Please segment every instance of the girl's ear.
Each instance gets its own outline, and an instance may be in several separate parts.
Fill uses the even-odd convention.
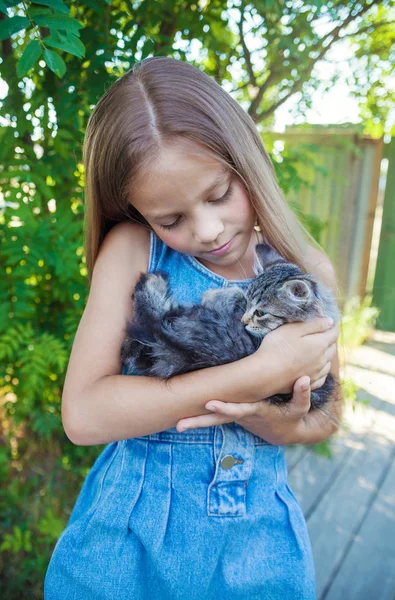
[[[272,247],[268,244],[265,243],[256,245],[255,250],[256,254],[261,265],[263,270],[265,270],[273,265],[277,263],[286,263],[287,261]]]

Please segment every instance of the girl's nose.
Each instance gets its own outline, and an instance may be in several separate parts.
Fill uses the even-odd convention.
[[[200,219],[200,221],[195,223],[194,234],[195,239],[200,243],[204,244],[208,244],[216,242],[218,238],[224,230],[223,222],[219,220],[215,220],[211,218],[212,219]]]

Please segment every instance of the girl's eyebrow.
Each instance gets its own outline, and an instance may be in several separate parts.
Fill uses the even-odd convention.
[[[221,171],[214,181],[210,185],[207,189],[200,194],[199,197],[205,198],[222,182],[225,180],[225,176],[229,177],[230,173]],[[145,214],[145,218],[150,220],[161,219],[167,217],[176,216],[180,213],[176,212],[159,212],[152,214]]]

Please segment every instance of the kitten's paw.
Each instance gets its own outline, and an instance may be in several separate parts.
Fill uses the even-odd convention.
[[[222,289],[210,289],[203,293],[202,298],[202,306],[210,307],[210,306],[218,300],[217,295],[221,296],[222,292]]]
[[[170,309],[175,308],[177,304],[171,297],[168,286],[167,277],[160,274],[150,273],[142,275],[135,289],[134,295],[133,295],[136,311],[150,312],[159,317]]]
[[[162,275],[150,273],[146,274],[145,285],[148,293],[152,294],[158,297],[165,299],[168,294],[168,287],[167,282]]]

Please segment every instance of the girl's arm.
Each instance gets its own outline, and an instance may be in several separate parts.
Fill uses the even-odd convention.
[[[201,370],[174,377],[167,383],[159,378],[142,376],[110,375],[103,377],[89,385],[73,398],[63,396],[63,406],[67,406],[63,411],[63,423],[66,434],[73,443],[80,445],[89,445],[104,444],[118,440],[142,436],[173,428],[185,415],[196,416],[205,412],[205,404],[214,398],[220,398],[225,402],[234,403],[241,402],[240,398],[245,398],[245,375],[251,371],[249,367],[250,356],[237,362]],[[261,379],[260,386],[268,396],[275,393],[278,387],[278,376],[274,375],[274,364],[272,369],[265,370],[266,377]],[[250,396],[250,401],[258,401],[257,397]],[[267,361],[270,366],[271,360],[268,355]]]
[[[324,441],[336,433],[340,429],[343,413],[344,398],[340,380],[338,347],[336,343],[336,352],[331,361],[330,372],[333,376],[337,384],[330,400],[323,409],[324,413],[319,411],[309,411],[310,401],[310,389],[303,391],[300,380],[296,381],[290,406],[291,410],[288,414],[289,422],[289,427],[288,431],[279,425],[278,441],[271,442],[284,445],[291,444],[314,444]],[[307,255],[308,271],[313,274],[338,297],[339,292],[334,268],[328,257],[313,247],[309,246]],[[248,409],[247,405],[245,409],[256,414],[237,421],[247,429],[259,436],[264,438],[267,433],[267,416],[261,417],[261,407],[256,404]],[[234,410],[241,410],[243,405],[238,405]],[[295,420],[291,418],[294,410]],[[276,411],[276,407],[271,407]]]
[[[292,388],[294,381],[306,372],[317,380],[325,350],[329,342],[325,334],[307,335],[327,329],[322,318],[316,323],[288,325],[296,339],[292,345],[304,350],[295,356],[293,352],[282,359],[279,366],[278,356],[270,345],[267,350],[260,348],[256,353],[239,361],[174,377],[167,383],[160,378],[121,375],[120,349],[125,333],[126,320],[132,317],[132,294],[140,274],[147,271],[149,251],[149,232],[137,223],[125,222],[115,226],[105,238],[94,267],[89,297],[74,340],[62,396],[62,419],[65,432],[72,442],[81,445],[105,444],[114,441],[141,436],[175,427],[178,421],[184,417],[201,415],[207,402],[214,398],[231,403],[244,401],[253,402],[280,392],[279,385]]]
[[[182,431],[189,429],[219,425],[234,421],[256,435],[275,445],[304,444],[316,444],[326,439],[335,433],[340,427],[342,411],[342,393],[340,385],[335,391],[331,399],[321,411],[310,411],[310,377],[302,376],[297,379],[293,387],[293,395],[291,401],[283,407],[268,404],[266,401],[234,403],[234,402],[211,401],[204,407],[208,410],[213,410],[214,414],[203,414],[198,417],[184,418],[177,423],[177,430]],[[331,366],[331,372],[336,376],[337,368]],[[284,375],[284,371],[277,376],[282,379]],[[328,367],[324,369],[328,373]]]
[[[303,390],[300,380],[296,381],[293,391],[293,396],[288,415],[289,421],[289,429],[287,433],[283,428],[278,437],[280,444],[315,444],[326,440],[339,430],[342,419],[344,398],[340,382],[338,347],[336,343],[336,350],[331,362],[330,372],[333,376],[337,384],[330,400],[324,407],[323,412],[317,411],[309,411],[310,403],[310,389]],[[308,271],[313,274],[338,297],[339,292],[336,277],[335,269],[327,256],[312,246],[309,246],[307,256]],[[245,420],[241,419],[238,422],[257,435],[265,438],[267,417],[262,419],[256,416]],[[257,414],[261,407],[255,405],[249,409]],[[239,404],[234,410],[243,408]],[[295,420],[291,418],[294,410]]]
[[[62,397],[62,420],[65,432],[71,441],[80,445],[103,444],[127,438],[141,436],[175,427],[178,421],[186,415],[193,416],[205,412],[204,405],[214,397],[230,402],[240,402],[242,398],[256,401],[261,397],[246,389],[246,377],[255,377],[263,394],[268,396],[278,391],[278,376],[276,366],[272,365],[273,357],[265,356],[265,363],[272,366],[263,375],[260,368],[256,375],[256,358],[248,357],[237,362],[181,375],[173,378],[167,383],[162,379],[151,377],[121,375],[120,349],[125,333],[126,320],[132,317],[132,294],[140,273],[147,271],[149,251],[149,231],[137,223],[124,222],[115,226],[107,235],[102,245],[94,268],[89,297],[75,336],[65,379]]]
[[[275,406],[270,406],[265,402],[248,403],[245,399],[243,403],[234,404],[215,401],[208,404],[207,408],[215,406],[216,412],[212,415],[202,415],[198,418],[184,418],[177,425],[178,430],[183,430],[198,427],[217,425],[234,421],[253,433],[276,445],[298,444],[316,444],[328,438],[338,431],[341,423],[343,410],[343,395],[340,382],[338,349],[336,344],[335,352],[331,360],[330,371],[338,384],[330,401],[325,407],[325,415],[318,411],[309,412],[310,402],[310,388],[303,390],[303,384],[310,379],[303,377],[296,380],[293,389],[293,397],[286,411]],[[311,252],[308,257],[309,269],[316,276],[337,295],[337,289],[335,271],[329,259],[314,248],[310,248]],[[266,342],[277,333],[288,326],[284,326],[265,338]],[[319,385],[314,384],[313,390],[322,385],[324,380]],[[285,375],[281,372],[280,379]]]

